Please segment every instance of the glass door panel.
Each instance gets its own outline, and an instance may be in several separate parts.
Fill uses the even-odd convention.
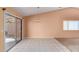
[[[4,25],[5,37],[5,51],[7,51],[16,44],[16,18],[11,16],[10,15],[5,13]]]
[[[17,41],[20,41],[22,37],[21,35],[22,35],[21,31],[22,32],[21,24],[22,26],[21,21],[21,19],[16,18],[18,19],[16,20],[17,22],[16,26],[17,24]]]

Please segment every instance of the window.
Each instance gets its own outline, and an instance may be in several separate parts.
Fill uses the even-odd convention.
[[[66,30],[79,30],[79,21],[64,21],[63,25],[64,25],[63,29]]]

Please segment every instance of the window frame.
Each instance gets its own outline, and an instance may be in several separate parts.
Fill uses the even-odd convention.
[[[63,20],[63,24],[62,22],[63,26],[63,31],[79,31],[79,30],[68,30],[70,29],[66,30],[64,28],[64,21],[79,21],[79,20]]]

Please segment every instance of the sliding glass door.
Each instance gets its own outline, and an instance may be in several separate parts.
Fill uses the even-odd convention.
[[[17,37],[17,41],[20,41],[22,38],[22,20],[18,18],[16,18],[16,24],[17,22],[16,27],[16,31]]]
[[[5,43],[5,51],[9,51],[12,47],[16,45],[18,41],[19,42],[21,40],[22,36],[22,20],[18,18],[7,13],[5,13],[4,16],[4,31],[5,41],[4,39]]]

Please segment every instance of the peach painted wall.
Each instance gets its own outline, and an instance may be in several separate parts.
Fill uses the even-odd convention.
[[[54,38],[52,37],[59,38],[74,38],[72,37],[77,38],[79,38],[79,31],[63,31],[63,21],[66,20],[79,20],[79,9],[77,8],[66,8],[58,11],[56,11],[52,12],[54,11],[50,12],[41,14],[30,16],[29,17],[27,16],[24,17],[24,25],[25,37],[36,38]]]
[[[8,12],[15,16],[20,17],[22,17],[22,15],[17,11],[10,7],[6,7],[5,13],[6,12]]]
[[[4,41],[3,43],[4,39],[3,41],[4,37],[3,26],[3,11],[1,7],[0,10],[0,52],[4,50]]]

